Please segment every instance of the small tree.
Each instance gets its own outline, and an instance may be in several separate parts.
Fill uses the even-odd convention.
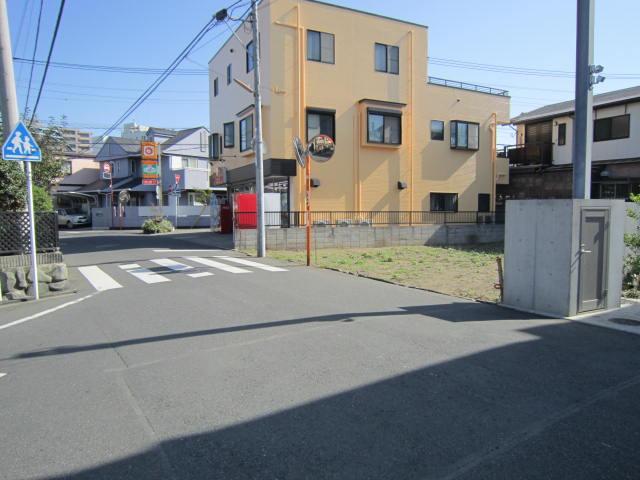
[[[637,297],[640,284],[640,208],[628,208],[627,214],[630,218],[634,219],[637,223],[634,233],[628,233],[624,235],[624,243],[630,252],[625,259],[625,289],[630,290],[629,294]],[[640,194],[631,194],[630,197],[635,206],[640,207]]]
[[[51,197],[47,191],[42,187],[34,185],[33,190],[33,194],[34,212],[53,212],[53,202]]]

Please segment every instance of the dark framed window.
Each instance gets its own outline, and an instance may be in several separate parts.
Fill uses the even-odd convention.
[[[367,131],[367,142],[372,143],[396,145],[400,145],[402,140],[401,114],[397,112],[382,111],[369,109],[367,113],[368,118],[367,122],[368,126]]]
[[[431,139],[434,140],[444,140],[444,121],[436,120],[432,120],[431,123]]]
[[[486,193],[479,193],[478,196],[478,212],[490,212],[491,208],[491,195]]]
[[[224,148],[233,148],[235,145],[235,122],[230,122],[223,125],[223,144]]]
[[[307,124],[307,142],[311,140],[314,136],[322,134],[327,135],[335,141],[335,112],[326,110],[308,109],[306,118]]]
[[[247,44],[246,49],[246,71],[247,73],[251,72],[254,68],[254,59],[253,57],[254,53],[255,45],[253,41],[251,41]]]
[[[213,82],[213,93],[214,97],[218,96],[219,90],[219,81],[217,77],[216,77]]]
[[[222,148],[221,147],[220,136],[218,133],[214,133],[209,136],[209,159],[215,160],[219,160]]]
[[[240,143],[240,151],[243,152],[252,148],[253,130],[253,115],[248,116],[239,121]]]
[[[430,193],[430,207],[431,211],[441,211],[458,212],[458,193]]]
[[[320,32],[312,30],[307,30],[307,59],[313,61],[332,64],[335,64],[335,42],[334,35],[329,33]]]
[[[452,149],[473,150],[479,150],[479,125],[478,123],[455,120],[450,122],[450,146]]]
[[[594,120],[594,142],[612,140],[626,138],[630,137],[630,115],[627,114]]]
[[[226,73],[226,81],[227,85],[231,84],[232,80],[232,64],[228,64],[227,66]]]
[[[566,123],[562,123],[558,124],[558,146],[562,146],[566,144]]]
[[[375,43],[375,71],[395,74],[399,74],[399,47],[379,43]]]

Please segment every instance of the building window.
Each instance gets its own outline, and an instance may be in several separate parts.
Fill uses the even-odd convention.
[[[594,142],[612,140],[626,138],[630,137],[630,115],[628,114],[623,115],[599,119],[594,120]]]
[[[203,196],[202,193],[192,192],[188,192],[188,196],[187,194],[188,200],[188,205],[191,206],[202,206],[205,204],[201,202]]]
[[[479,193],[478,196],[478,212],[490,212],[491,208],[491,200],[490,202],[491,197],[490,194],[484,193]]]
[[[335,64],[335,42],[333,34],[309,30],[307,32],[307,59],[313,61],[332,64]]]
[[[135,174],[136,172],[136,160],[130,160],[130,166],[131,174]]]
[[[235,145],[235,122],[224,123],[223,129],[224,127],[224,140],[223,144],[224,148],[233,148]]]
[[[227,65],[226,74],[226,81],[227,85],[231,84],[232,80],[232,65],[230,64]]]
[[[72,173],[72,162],[67,160],[64,160],[62,163],[62,170],[65,176],[66,175],[71,175]]]
[[[458,193],[430,193],[430,207],[431,211],[439,211],[458,212]]]
[[[253,114],[239,121],[240,139],[240,151],[243,152],[252,148],[253,130]]]
[[[182,168],[185,169],[197,169],[198,167],[198,162],[197,158],[185,157],[183,155],[182,160]]]
[[[214,97],[218,96],[219,90],[219,86],[218,79],[217,76],[214,80],[213,85],[213,93]]]
[[[220,135],[218,133],[214,133],[209,136],[209,159],[215,160],[219,160],[220,158],[222,148],[221,143]]]
[[[399,74],[399,47],[376,43],[375,44],[375,70],[381,72],[396,74]]]
[[[307,112],[307,141],[310,141],[314,136],[322,134],[327,135],[335,141],[335,112],[330,111],[316,110],[309,109]]]
[[[251,41],[247,44],[246,49],[246,71],[247,73],[251,72],[254,68],[254,53],[255,45],[253,41]]]
[[[401,133],[401,113],[372,110],[368,110],[368,116],[367,143],[374,143],[396,145],[400,145],[402,136]]]
[[[432,120],[431,123],[431,139],[434,140],[440,140],[440,141],[444,140],[444,122],[439,120]]]
[[[562,146],[566,144],[566,123],[560,123],[558,126],[558,146]]]
[[[450,124],[451,131],[450,132],[450,146],[452,149],[475,150],[479,150],[479,124],[470,122],[460,121],[451,121]]]

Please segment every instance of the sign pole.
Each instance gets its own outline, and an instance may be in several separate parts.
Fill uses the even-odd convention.
[[[306,174],[305,179],[306,218],[306,263],[309,267],[311,263],[311,219],[310,214],[311,208],[310,204],[311,190],[311,156],[307,154],[305,170]]]
[[[26,173],[26,180],[27,196],[29,220],[30,240],[30,252],[31,256],[30,263],[31,267],[34,293],[35,299],[39,300],[38,270],[37,269],[37,260],[36,256],[37,252],[35,229],[35,219],[33,199],[32,181],[31,162],[24,162]]]

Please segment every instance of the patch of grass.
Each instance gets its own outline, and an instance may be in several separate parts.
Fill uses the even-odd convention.
[[[324,249],[312,254],[312,264],[317,267],[330,268],[346,272],[380,279],[404,285],[427,289],[451,295],[488,301],[498,301],[500,292],[493,287],[498,281],[496,257],[503,257],[503,248],[501,243],[475,246],[455,247],[439,247],[417,246],[354,249]],[[270,257],[303,265],[306,260],[305,252],[279,251],[268,251]]]

